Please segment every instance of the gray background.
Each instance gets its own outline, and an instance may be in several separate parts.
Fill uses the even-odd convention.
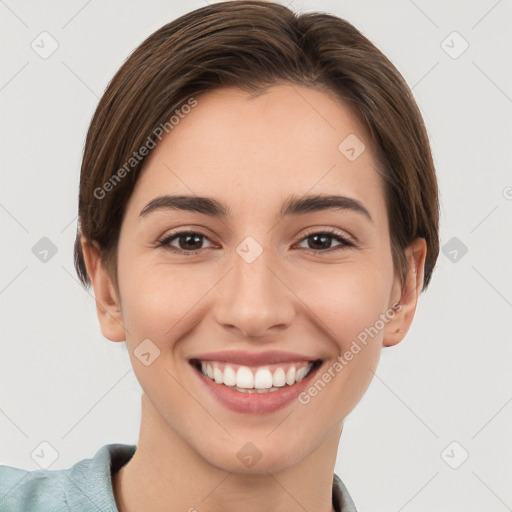
[[[379,370],[366,396],[346,421],[336,468],[361,511],[512,511],[512,438],[509,431],[512,418],[511,273],[512,178],[511,173],[511,0],[448,1],[404,0],[355,2],[292,0],[291,7],[298,11],[320,10],[337,14],[352,22],[387,54],[410,84],[424,116],[431,139],[441,190],[443,252],[429,290],[421,298],[417,316],[406,340],[396,347],[384,350]],[[1,346],[0,463],[31,469],[53,462],[52,445],[58,456],[49,468],[58,470],[95,454],[101,445],[112,442],[137,443],[140,415],[140,391],[123,344],[111,343],[100,334],[92,296],[81,288],[74,273],[72,251],[75,232],[79,170],[86,129],[104,87],[131,51],[157,28],[187,11],[207,4],[203,1],[18,1],[0,1],[2,57],[0,87],[2,142],[0,208],[2,261],[0,279]],[[59,43],[57,50],[45,60],[30,46],[33,41],[49,50],[51,41],[43,30]],[[44,237],[51,240],[58,252],[43,257]],[[466,41],[470,47],[458,56]]]

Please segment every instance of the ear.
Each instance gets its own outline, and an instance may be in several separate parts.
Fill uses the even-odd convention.
[[[384,327],[383,346],[393,346],[399,343],[404,338],[408,331],[414,317],[418,300],[423,287],[424,275],[424,267],[427,250],[426,241],[422,238],[416,238],[412,243],[405,251],[408,264],[408,270],[403,284],[402,285],[397,277],[394,289],[392,306],[397,305],[393,308],[394,316],[388,315],[391,319]]]
[[[87,272],[93,286],[97,312],[101,330],[103,336],[112,341],[126,341],[126,336],[125,331],[118,294],[111,278],[107,271],[102,264],[101,257],[101,250],[96,242],[92,242],[82,237],[81,241],[81,245]]]

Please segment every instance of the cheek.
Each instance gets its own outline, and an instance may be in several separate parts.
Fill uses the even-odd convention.
[[[362,332],[374,325],[386,308],[389,294],[391,279],[391,270],[383,263],[370,261],[358,263],[354,262],[348,265],[331,266],[321,273],[311,274],[311,278],[304,280],[301,288],[300,297],[307,297],[306,304],[320,321],[323,328],[331,339],[335,341],[340,351],[346,351],[353,340]]]
[[[123,275],[120,267],[120,278],[124,278],[121,294],[123,298],[123,319],[128,332],[126,338],[132,364],[138,380],[145,393],[157,404],[172,402],[172,409],[188,407],[190,399],[178,383],[181,379],[179,365],[175,364],[181,358],[177,352],[181,345],[180,340],[189,334],[194,327],[194,321],[201,304],[201,299],[209,288],[198,276],[196,272],[153,262],[133,267]],[[150,355],[144,360],[145,353]]]
[[[159,346],[167,350],[172,347],[164,346],[179,338],[181,333],[190,329],[190,320],[201,306],[201,300],[215,282],[214,277],[196,267],[191,267],[161,264],[149,262],[132,269],[123,275],[120,268],[120,279],[124,279],[121,294],[123,301],[123,319],[128,330],[127,341],[132,346],[140,339],[148,338],[152,340]]]
[[[330,422],[334,424],[343,420],[359,401],[370,384],[379,360],[382,346],[382,327],[381,315],[386,311],[390,279],[385,270],[386,263],[371,262],[365,265],[345,267],[340,266],[335,272],[331,272],[329,279],[324,276],[316,276],[308,281],[308,286],[302,289],[301,296],[308,297],[307,303],[317,319],[325,335],[323,339],[329,346],[330,357],[305,393],[301,402],[311,413],[311,418],[317,418],[318,428],[322,428],[322,422]]]

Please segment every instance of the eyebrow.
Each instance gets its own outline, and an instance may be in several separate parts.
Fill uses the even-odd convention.
[[[350,197],[335,195],[310,195],[300,197],[292,196],[287,199],[280,210],[280,218],[327,210],[340,210],[351,211],[362,215],[367,218],[370,222],[374,222],[369,212],[360,201]],[[232,214],[230,208],[217,200],[211,198],[185,195],[165,195],[157,197],[152,200],[141,210],[139,217],[144,217],[156,210],[174,210],[191,211],[218,218],[223,218]]]

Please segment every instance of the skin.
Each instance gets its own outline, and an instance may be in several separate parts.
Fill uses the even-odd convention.
[[[127,342],[135,375],[143,388],[140,436],[134,458],[113,476],[114,493],[120,512],[141,510],[164,511],[238,511],[243,502],[245,512],[311,510],[329,512],[332,508],[332,477],[344,419],[361,399],[376,369],[382,347],[395,345],[404,338],[412,321],[422,286],[426,249],[425,240],[418,238],[405,251],[410,268],[403,284],[393,270],[384,190],[368,133],[345,104],[321,92],[298,86],[278,85],[254,97],[237,89],[225,89],[200,96],[196,106],[150,154],[129,202],[121,229],[118,254],[118,291],[100,262],[100,253],[95,243],[82,242],[87,268],[94,287],[102,335],[115,342]],[[324,360],[320,376],[365,328],[370,327],[399,300],[403,307],[327,386],[306,405],[295,402],[269,415],[245,415],[228,409],[209,396],[187,359],[196,353],[234,349],[256,352],[273,349],[296,352]],[[279,209],[290,194],[338,194],[360,200],[374,221],[354,211],[326,210],[279,219]],[[161,209],[140,218],[139,213],[149,201],[163,194],[184,194],[214,198],[228,205],[233,214],[221,220],[200,213]],[[156,244],[166,235],[188,228],[206,236],[197,243],[198,254],[175,254]],[[324,254],[317,254],[310,235],[330,227],[356,243],[353,247],[344,246],[334,237],[328,240]],[[366,150],[352,163],[337,148],[350,133],[365,142]],[[143,339],[149,339],[160,349],[160,356],[146,367],[133,354]],[[250,265],[235,250],[246,236],[252,236],[264,250]],[[236,454],[247,441],[253,443],[263,456],[251,469],[244,466]],[[180,249],[179,238],[171,244]]]

